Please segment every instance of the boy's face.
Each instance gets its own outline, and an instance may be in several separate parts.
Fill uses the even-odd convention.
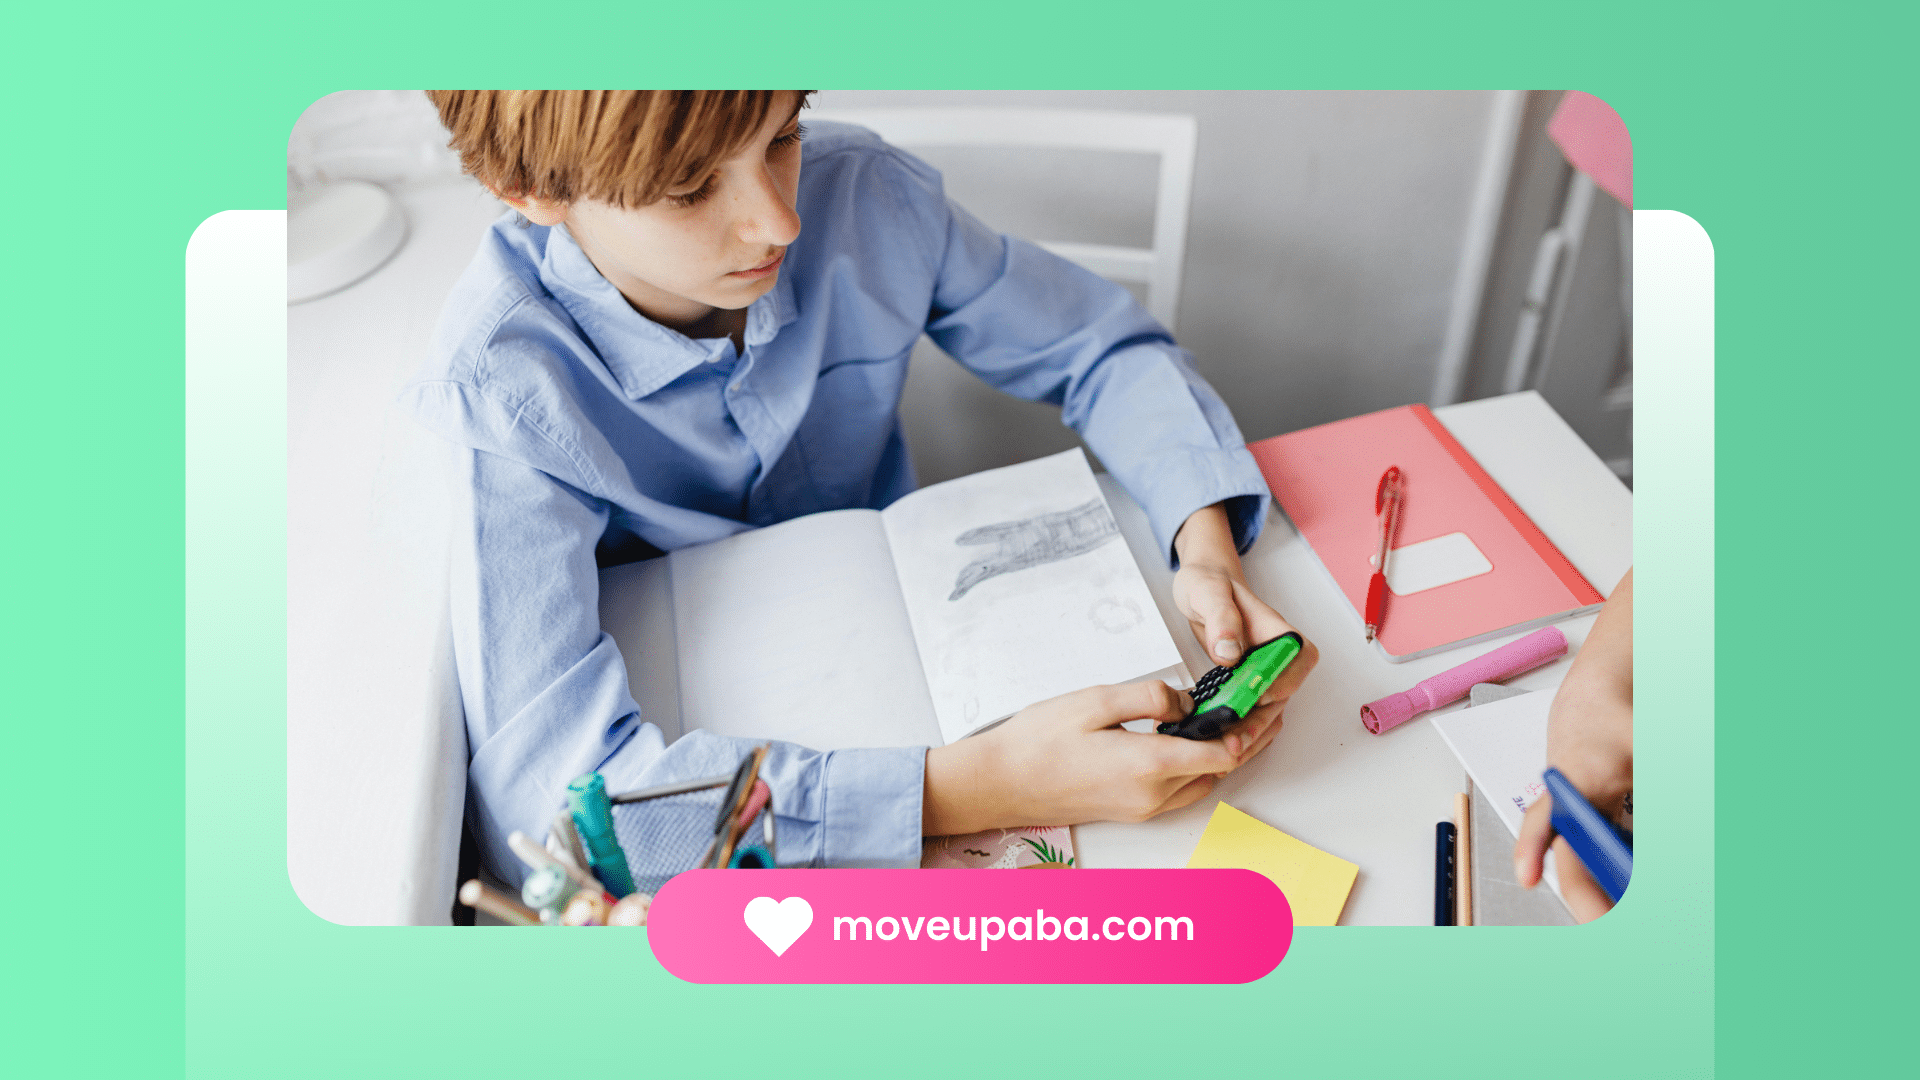
[[[777,98],[760,129],[742,152],[719,164],[705,182],[644,207],[625,209],[590,200],[560,205],[531,200],[507,200],[540,225],[563,223],[596,267],[643,314],[664,325],[685,331],[708,329],[717,312],[744,309],[776,284],[787,246],[799,235],[801,222],[794,210],[801,159],[798,116],[800,96],[790,91]]]

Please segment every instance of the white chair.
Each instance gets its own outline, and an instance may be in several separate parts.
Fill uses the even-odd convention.
[[[1145,286],[1145,307],[1169,330],[1174,329],[1181,281],[1198,123],[1193,116],[1100,111],[997,108],[872,108],[808,112],[808,118],[859,124],[900,148],[1022,148],[1158,155],[1159,165],[1151,248],[1143,249],[1030,237],[1052,252],[1114,281]],[[1065,450],[1081,444],[1052,406],[1023,401],[993,390],[955,364],[934,362],[935,346],[923,338],[912,361],[899,412],[920,483],[928,484]]]
[[[1151,249],[1033,239],[1045,248],[1111,280],[1145,285],[1147,309],[1171,331],[1178,304],[1193,173],[1197,124],[1191,115],[1102,111],[999,108],[880,108],[823,111],[807,117],[856,124],[873,130],[886,141],[899,147],[1016,147],[1152,154],[1160,159]]]

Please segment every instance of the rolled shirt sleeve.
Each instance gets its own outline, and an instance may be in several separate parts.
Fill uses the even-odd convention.
[[[998,234],[948,200],[948,238],[928,332],[937,344],[988,384],[1017,397],[1054,404],[1146,512],[1163,555],[1177,566],[1171,540],[1189,515],[1200,508],[1225,501],[1238,549],[1244,552],[1260,534],[1270,495],[1229,409],[1195,369],[1191,356],[1122,288],[1029,242]]]
[[[692,732],[668,748],[658,728],[642,721],[618,646],[599,628],[596,546],[609,514],[605,504],[530,466],[474,449],[464,455],[466,503],[453,554],[452,623],[470,746],[468,817],[490,871],[512,884],[526,872],[505,841],[514,830],[544,838],[563,804],[566,783],[585,772],[600,771],[614,792],[732,772],[758,742]],[[781,865],[836,866],[912,866],[918,864],[925,747],[825,752],[775,742],[761,773],[773,791]],[[638,874],[657,869],[661,878],[690,867],[700,851],[658,841],[687,827],[673,815],[701,814],[684,800],[675,806],[637,805],[618,811],[620,837]],[[704,802],[706,834],[712,833],[713,806]]]
[[[823,752],[785,742],[771,742],[759,774],[773,793],[771,810],[777,817],[777,861],[781,867],[915,867],[920,861],[925,748],[847,749]],[[645,890],[692,866],[711,839],[721,792],[650,800],[615,808],[616,830],[636,881]],[[665,748],[656,729],[649,724],[601,770],[610,792],[633,790],[690,779],[730,776],[761,742],[694,730]],[[762,831],[757,826],[749,839],[758,839]]]

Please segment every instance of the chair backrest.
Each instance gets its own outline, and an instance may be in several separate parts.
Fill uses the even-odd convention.
[[[925,146],[1024,147],[1156,154],[1160,162],[1151,249],[1094,244],[1041,241],[1041,246],[1100,275],[1118,281],[1145,284],[1147,310],[1172,331],[1178,304],[1198,126],[1192,115],[1082,110],[968,108],[880,108],[820,111],[808,117],[856,124],[873,130],[887,142],[905,148]]]

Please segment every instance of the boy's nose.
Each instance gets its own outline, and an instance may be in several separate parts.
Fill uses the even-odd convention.
[[[784,247],[796,239],[800,231],[801,222],[778,178],[769,171],[762,171],[744,203],[738,225],[740,238],[747,243]]]

